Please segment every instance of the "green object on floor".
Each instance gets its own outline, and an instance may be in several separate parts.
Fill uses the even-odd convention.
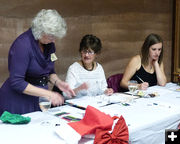
[[[31,118],[29,117],[25,117],[18,114],[11,114],[10,112],[4,111],[0,118],[0,121],[1,119],[4,123],[19,124],[26,124],[30,122]]]

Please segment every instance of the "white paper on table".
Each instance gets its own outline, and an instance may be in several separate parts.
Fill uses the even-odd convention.
[[[123,93],[114,93],[113,95],[109,96],[105,95],[101,95],[92,97],[86,96],[74,99],[71,99],[67,100],[67,102],[80,106],[87,108],[88,105],[90,105],[96,108],[100,108],[100,107],[104,106],[109,103],[119,103],[117,102],[122,103],[120,102],[125,103],[126,103],[130,101],[130,99],[135,98],[140,98],[136,96],[131,97],[133,96]]]
[[[150,87],[146,90],[146,94],[157,93],[159,93],[157,94],[161,96],[173,93],[173,91],[166,88],[167,87],[159,86],[154,86]]]
[[[135,99],[140,97],[136,96],[131,97],[133,96],[132,95],[124,93],[115,93],[111,96],[110,97],[110,102],[113,103],[120,102],[125,103],[129,101],[129,99],[133,99],[131,98]]]
[[[49,112],[53,115],[63,112],[67,112],[68,113],[77,115],[81,117],[84,115],[85,111],[80,109],[76,108],[73,107],[68,105],[63,105],[65,106],[61,106],[49,109],[48,112]]]
[[[175,83],[169,82],[171,83],[167,83],[165,87],[166,88],[173,91],[178,91],[176,90],[180,89],[180,86]]]
[[[147,106],[153,106],[159,108],[170,110],[173,110],[171,109],[175,107],[171,104],[162,102],[156,102],[154,103],[148,103]]]
[[[26,117],[28,117],[26,116],[32,117],[31,120],[31,122],[27,125],[32,124],[36,124],[40,123],[44,121],[51,121],[55,119],[56,118],[52,115],[45,112],[42,112],[38,111],[36,112],[29,113],[27,114],[22,115]]]
[[[107,101],[104,101],[100,99],[100,96],[88,97],[90,96],[84,96],[82,97],[73,99],[65,100],[68,102],[74,104],[78,106],[81,106],[87,108],[88,105],[90,105],[96,108],[97,108],[103,105],[107,104]]]

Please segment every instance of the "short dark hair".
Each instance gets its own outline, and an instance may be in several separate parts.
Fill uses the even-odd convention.
[[[102,47],[101,40],[97,37],[91,34],[86,34],[88,35],[83,36],[83,38],[81,39],[79,51],[80,53],[82,50],[86,50],[90,48],[91,49],[96,53],[100,53]]]
[[[141,49],[141,57],[142,57],[141,59],[141,63],[145,65],[149,64],[148,63],[149,52],[149,48],[153,45],[158,43],[162,43],[162,48],[161,53],[159,57],[158,63],[161,64],[163,57],[163,41],[161,37],[159,35],[155,34],[151,33],[153,34],[148,35],[145,40]]]

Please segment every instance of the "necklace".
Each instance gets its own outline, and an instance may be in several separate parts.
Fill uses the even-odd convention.
[[[152,70],[153,69],[153,65],[150,65],[150,70]]]
[[[152,66],[150,66],[150,70],[152,70]]]
[[[82,60],[81,60],[83,68],[89,71],[92,71],[94,68],[94,61],[92,64],[92,68],[90,69],[87,68]]]

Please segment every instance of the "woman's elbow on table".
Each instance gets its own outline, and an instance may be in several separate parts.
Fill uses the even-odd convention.
[[[160,83],[159,86],[165,86],[166,84],[166,82],[162,82],[164,83]]]
[[[158,82],[158,85],[161,86],[165,86],[167,82],[166,78],[165,80]]]

